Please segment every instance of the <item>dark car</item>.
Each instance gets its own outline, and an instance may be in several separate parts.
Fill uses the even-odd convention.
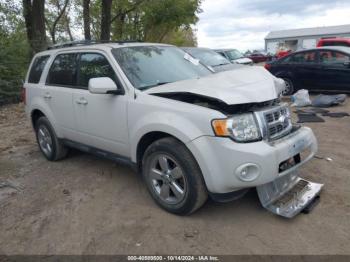
[[[184,47],[182,49],[193,57],[199,60],[200,62],[216,72],[226,71],[234,69],[240,67],[239,65],[235,64],[233,64],[228,60],[219,54],[212,50],[208,48],[185,47]]]
[[[319,92],[326,91],[341,93],[350,92],[350,47],[323,47],[319,48],[299,51],[282,58],[266,64],[264,67],[277,77],[282,78],[286,81],[286,86],[285,95],[289,95],[300,89],[306,89]]]

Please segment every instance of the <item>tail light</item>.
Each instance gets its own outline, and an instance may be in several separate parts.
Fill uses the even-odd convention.
[[[266,70],[270,70],[271,68],[271,64],[267,63],[264,65],[264,66]]]
[[[22,102],[26,105],[26,89],[23,87],[21,91],[20,100]]]

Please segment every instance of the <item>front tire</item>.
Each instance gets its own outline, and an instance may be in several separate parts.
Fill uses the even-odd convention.
[[[291,79],[287,78],[283,78],[283,79],[285,82],[286,86],[285,90],[282,91],[282,95],[287,96],[292,95],[294,92],[294,85]]]
[[[189,214],[200,208],[205,202],[208,196],[205,184],[204,183],[201,171],[196,161],[188,149],[179,141],[174,138],[168,137],[156,141],[147,148],[142,161],[142,173],[149,192],[158,205],[167,211],[175,214],[184,215]]]
[[[38,119],[35,124],[35,131],[38,144],[41,151],[46,158],[50,161],[56,161],[61,159],[65,157],[68,153],[68,148],[64,146],[62,142],[58,138],[52,126],[47,118],[43,116]]]

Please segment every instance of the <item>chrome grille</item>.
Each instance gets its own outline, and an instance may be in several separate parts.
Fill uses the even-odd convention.
[[[287,105],[282,105],[275,107],[257,112],[260,119],[260,124],[262,124],[263,132],[262,132],[268,140],[274,140],[286,135],[291,131],[292,125],[290,117],[290,113]]]

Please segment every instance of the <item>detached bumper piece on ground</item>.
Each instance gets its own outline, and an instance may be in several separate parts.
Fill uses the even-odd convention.
[[[314,183],[301,178],[300,178],[296,172],[287,175],[282,177],[270,183],[257,187],[257,191],[259,196],[260,201],[265,208],[273,213],[287,218],[291,218],[313,205],[313,203],[319,199],[319,195],[322,188],[323,184]]]
[[[329,112],[325,113],[322,113],[322,116],[326,116],[330,117],[341,118],[346,116],[350,116],[348,113],[344,112]]]
[[[322,118],[318,116],[314,113],[298,113],[298,119],[297,123],[315,122],[324,122],[326,121]]]

